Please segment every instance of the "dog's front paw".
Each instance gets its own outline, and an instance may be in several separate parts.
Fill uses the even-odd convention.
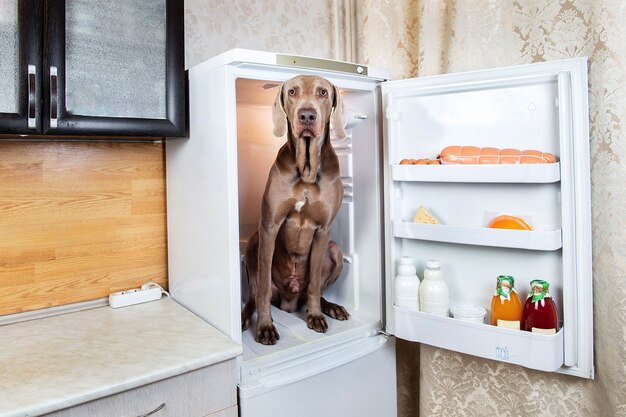
[[[307,314],[307,324],[308,328],[312,329],[320,333],[326,333],[328,326],[326,321],[322,314]]]
[[[258,342],[265,345],[275,345],[280,338],[280,337],[274,325],[270,323],[269,325],[262,325],[258,324],[255,339]]]

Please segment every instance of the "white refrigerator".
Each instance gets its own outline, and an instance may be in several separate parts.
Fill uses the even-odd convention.
[[[169,285],[171,297],[244,346],[239,362],[239,404],[241,416],[396,416],[395,337],[544,371],[593,378],[592,299],[587,60],[577,59],[389,82],[388,71],[355,64],[236,48],[189,69],[189,131],[187,137],[166,142]],[[281,339],[274,347],[255,343],[251,328],[242,333],[240,314],[246,291],[241,268],[241,256],[247,240],[258,225],[262,195],[270,166],[285,139],[273,137],[271,107],[280,83],[298,74],[319,74],[338,86],[345,104],[347,140],[331,139],[340,161],[344,193],[343,204],[333,224],[332,238],[342,247],[345,260],[342,275],[324,297],[346,307],[352,317],[342,322],[328,318],[329,331],[322,335],[307,328],[304,312],[286,313],[272,306],[272,315]],[[426,260],[439,259],[452,304],[477,304],[489,309],[497,275],[513,275],[523,302],[531,279],[548,279],[560,316],[560,330],[554,335],[535,334],[398,308],[393,305],[393,282],[401,256],[413,256],[421,279]],[[534,149],[557,155],[557,163],[521,165],[399,165],[403,158],[434,158],[447,145]],[[485,228],[488,217],[501,213],[523,216],[533,222],[532,232]],[[442,224],[417,224],[410,221],[421,204],[437,216]]]

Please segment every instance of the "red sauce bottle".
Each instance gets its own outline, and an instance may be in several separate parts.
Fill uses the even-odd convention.
[[[532,280],[530,284],[531,286],[531,291],[525,303],[523,310],[522,328],[523,330],[546,334],[555,334],[558,330],[558,315],[556,305],[549,292],[549,282],[542,280]]]

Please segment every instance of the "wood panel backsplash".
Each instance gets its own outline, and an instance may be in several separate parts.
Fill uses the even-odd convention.
[[[105,297],[112,292],[135,287],[152,280],[165,287],[167,283],[166,210],[164,152],[162,144],[118,143],[51,143],[3,142],[0,146],[0,315],[37,309]]]

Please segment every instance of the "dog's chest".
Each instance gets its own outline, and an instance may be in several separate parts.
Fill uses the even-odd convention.
[[[312,242],[316,232],[319,228],[329,225],[332,220],[333,213],[332,209],[324,199],[318,192],[302,192],[294,195],[288,201],[290,211],[285,220],[283,227],[283,239],[288,252],[299,254],[307,254]]]
[[[314,227],[325,226],[331,222],[336,210],[335,205],[337,205],[333,196],[336,191],[331,187],[325,185],[319,186],[295,188],[289,201],[290,209],[288,219],[297,220],[303,226],[309,225]]]
[[[313,228],[322,227],[330,223],[330,214],[328,205],[322,200],[303,197],[305,198],[295,198],[290,201],[291,209],[287,219],[290,227],[295,228]]]
[[[319,227],[319,225],[311,219],[294,210],[290,214],[286,219],[282,228],[283,233],[281,239],[287,252],[292,255],[306,255],[308,254],[316,232]]]

